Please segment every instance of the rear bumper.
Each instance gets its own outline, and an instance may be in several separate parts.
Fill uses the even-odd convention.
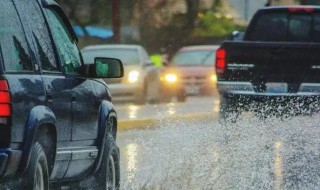
[[[0,153],[0,175],[2,176],[4,172],[4,170],[6,167],[8,161],[8,157],[9,157],[7,153]]]
[[[21,159],[22,153],[23,152],[18,150],[4,149],[0,149],[0,179],[2,179],[12,175],[15,174],[18,169],[19,164]]]
[[[303,83],[301,84],[297,93],[275,93],[259,92],[255,92],[254,89],[253,85],[249,82],[245,82],[231,81],[233,82],[225,81],[219,81],[217,84],[218,89],[221,95],[222,94],[229,94],[246,96],[250,97],[262,97],[260,98],[267,97],[315,97],[320,96],[320,83]]]
[[[285,112],[300,113],[307,114],[320,111],[320,84],[313,84],[307,83],[300,86],[299,92],[295,93],[258,93],[253,90],[253,86],[249,83],[240,82],[238,83],[228,82],[218,83],[218,88],[220,95],[226,98],[230,98],[234,100],[237,105],[237,107],[246,110],[273,110],[277,112]]]

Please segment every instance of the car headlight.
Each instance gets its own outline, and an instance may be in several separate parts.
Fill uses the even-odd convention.
[[[217,82],[217,78],[216,74],[212,74],[214,75],[211,75],[210,80],[213,82]]]
[[[128,75],[128,79],[129,83],[134,83],[138,81],[140,73],[137,71],[131,71]]]
[[[176,82],[178,78],[177,75],[173,74],[166,74],[165,77],[165,81],[172,83]]]

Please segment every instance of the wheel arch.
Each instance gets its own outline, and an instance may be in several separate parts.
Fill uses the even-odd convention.
[[[55,125],[56,121],[56,118],[54,114],[48,107],[44,106],[37,106],[30,111],[26,127],[25,135],[24,140],[23,152],[21,160],[19,167],[19,172],[24,173],[29,164],[31,155],[31,151],[34,143],[38,138],[40,142],[44,147],[47,158],[49,171],[51,174],[54,164],[56,151],[57,133]]]
[[[113,136],[116,140],[117,126],[117,114],[112,103],[108,101],[103,101],[100,106],[99,113],[99,118],[98,127],[99,125],[97,144],[99,151],[98,157],[94,170],[95,174],[98,170],[100,166],[102,158],[104,153],[104,149],[106,138],[106,134],[111,133],[109,132],[114,132]],[[112,119],[113,123],[110,123],[110,119]]]

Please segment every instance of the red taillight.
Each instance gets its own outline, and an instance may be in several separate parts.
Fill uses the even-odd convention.
[[[0,104],[0,117],[7,117],[11,115],[11,108],[9,104]]]
[[[223,74],[225,72],[226,66],[226,50],[222,48],[219,48],[216,53],[216,72],[219,74]]]
[[[9,91],[9,89],[8,84],[6,80],[0,80],[0,91]]]
[[[0,91],[0,103],[7,103],[11,101],[10,98],[10,93],[8,92]]]
[[[290,7],[288,8],[289,12],[305,12],[310,13],[314,12],[314,8],[312,7]]]
[[[11,107],[10,102],[11,104],[11,99],[10,95],[9,88],[8,84],[6,80],[0,80],[0,117],[7,117],[11,115]]]

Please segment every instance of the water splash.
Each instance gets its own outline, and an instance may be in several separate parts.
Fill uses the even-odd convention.
[[[307,116],[283,118],[270,117],[262,120],[249,113],[243,113],[236,123],[221,124],[214,120],[186,122],[181,120],[171,121],[162,120],[161,127],[155,130],[131,131],[118,134],[121,148],[135,145],[135,153],[122,152],[121,156],[122,160],[122,180],[121,185],[122,189],[232,189],[317,189],[320,184],[320,140],[319,136],[320,132],[320,119],[316,116]],[[127,164],[133,161],[129,159],[134,159],[135,169],[126,170]],[[132,154],[136,155],[132,158]]]

